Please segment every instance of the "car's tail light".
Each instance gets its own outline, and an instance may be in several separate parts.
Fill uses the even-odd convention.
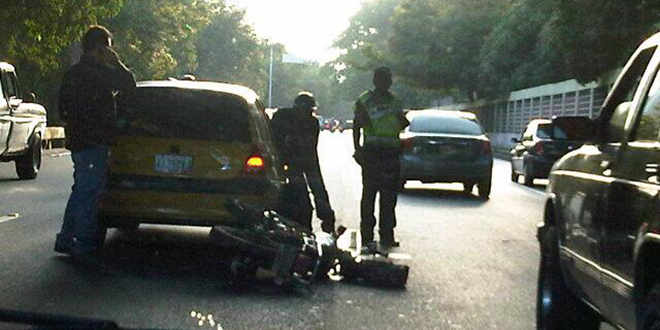
[[[266,167],[266,160],[263,154],[263,149],[257,146],[253,149],[257,149],[245,160],[244,167],[245,173],[251,173],[253,174],[258,173],[262,173]]]
[[[485,155],[489,155],[492,154],[492,150],[490,141],[482,141],[481,148],[481,154]]]
[[[403,138],[405,139],[401,139],[401,147],[403,151],[412,151],[413,149],[413,138]]]
[[[542,142],[537,142],[534,147],[534,150],[537,155],[543,155],[544,151],[544,143]]]

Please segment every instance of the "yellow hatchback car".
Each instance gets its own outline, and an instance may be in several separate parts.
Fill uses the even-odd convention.
[[[225,207],[227,198],[237,198],[248,203],[274,208],[284,181],[279,160],[273,143],[265,110],[256,93],[248,88],[236,85],[213,82],[171,80],[139,82],[135,94],[121,101],[119,108],[119,134],[111,150],[107,190],[99,202],[99,218],[107,227],[136,228],[140,223],[205,226],[229,224],[233,221]]]

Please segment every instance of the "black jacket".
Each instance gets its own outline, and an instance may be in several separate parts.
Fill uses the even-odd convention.
[[[107,145],[111,144],[116,128],[116,94],[129,94],[136,88],[135,80],[131,72],[124,67],[113,69],[97,63],[88,55],[83,55],[79,63],[75,64],[66,72],[60,89],[59,104],[59,110],[62,118],[66,124],[67,148],[73,151],[78,151],[94,145]]]
[[[326,190],[320,169],[317,148],[320,129],[318,119],[310,114],[303,114],[296,112],[302,110],[287,108],[278,110],[273,116],[271,123],[275,144],[284,162],[288,167],[287,174],[290,180],[298,182],[304,181],[312,191],[317,209],[317,214],[322,221],[335,216],[330,207],[328,194]],[[332,213],[332,215],[325,216],[326,213]]]

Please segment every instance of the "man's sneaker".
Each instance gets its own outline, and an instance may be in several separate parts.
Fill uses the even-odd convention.
[[[400,247],[400,243],[399,242],[394,240],[395,241],[380,241],[380,245],[385,248],[395,248]]]
[[[377,252],[377,243],[373,241],[369,242],[368,242],[362,246],[361,250],[361,254],[363,255],[367,255],[374,254]]]

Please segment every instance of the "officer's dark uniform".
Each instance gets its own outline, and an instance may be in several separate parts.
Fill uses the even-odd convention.
[[[356,159],[362,167],[362,177],[363,189],[361,203],[361,233],[363,243],[368,244],[374,240],[373,230],[375,226],[374,208],[376,193],[380,194],[379,234],[381,244],[388,246],[393,246],[397,244],[394,239],[394,228],[396,224],[395,208],[397,200],[397,193],[401,187],[400,174],[400,145],[399,132],[409,124],[403,113],[402,104],[393,94],[386,90],[365,91],[359,98],[355,105],[354,132],[354,139],[356,150]],[[391,77],[388,69],[382,68],[376,71],[375,78],[380,74],[385,75],[391,85]],[[361,128],[363,132],[363,146],[357,145]]]
[[[334,231],[335,215],[330,205],[329,199],[320,170],[317,148],[320,129],[318,119],[311,113],[312,105],[307,110],[300,107],[280,109],[273,115],[271,123],[275,143],[287,168],[286,174],[289,182],[285,188],[281,198],[279,212],[311,230],[312,208],[309,196],[308,186],[313,193],[317,216],[322,220],[322,229],[327,232]]]

